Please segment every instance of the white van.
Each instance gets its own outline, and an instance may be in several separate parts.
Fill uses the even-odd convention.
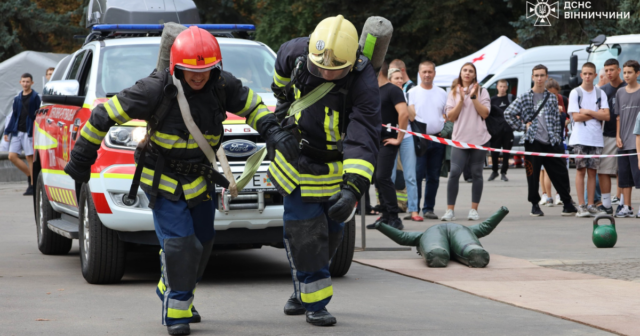
[[[498,69],[494,75],[490,75],[485,78],[481,84],[487,89],[491,97],[497,95],[497,82],[502,79],[506,79],[509,84],[509,92],[515,101],[516,97],[529,91],[533,85],[531,78],[532,74],[532,70],[535,65],[542,64],[548,68],[549,77],[556,79],[561,87],[561,94],[568,97],[571,90],[569,83],[570,75],[570,56],[575,53],[578,57],[578,64],[584,64],[587,60],[588,54],[586,50],[587,45],[561,45],[557,46],[545,46],[530,48],[506,62]],[[524,150],[524,146],[520,145],[520,139],[524,132],[514,131],[514,144],[512,150]]]
[[[498,80],[505,79],[509,82],[509,93],[515,97],[529,91],[532,87],[532,69],[535,65],[542,64],[548,68],[550,77],[556,79],[560,85],[562,90],[561,94],[568,96],[571,89],[569,86],[570,70],[570,63],[569,59],[573,52],[578,56],[578,64],[582,64],[587,61],[588,54],[585,50],[588,45],[561,45],[557,46],[544,46],[531,48],[516,56],[512,59],[504,63],[494,75],[490,75],[485,78],[482,83],[483,87],[489,90],[490,97],[496,95],[497,91],[496,87]]]

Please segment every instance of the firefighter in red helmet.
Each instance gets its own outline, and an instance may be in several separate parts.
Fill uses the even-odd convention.
[[[131,195],[136,196],[138,183],[149,200],[149,205],[152,209],[155,229],[161,248],[162,273],[156,291],[162,302],[162,323],[167,326],[169,335],[188,335],[190,331],[189,323],[200,322],[201,318],[193,306],[194,292],[197,283],[202,276],[213,246],[215,205],[215,184],[224,185],[226,181],[211,164],[188,129],[176,96],[177,86],[182,86],[193,121],[214,152],[219,146],[227,111],[246,118],[248,124],[259,132],[268,144],[292,159],[298,156],[298,145],[292,135],[281,128],[275,117],[262,102],[261,98],[230,73],[223,71],[221,52],[216,38],[203,29],[192,26],[179,34],[172,45],[169,69],[159,69],[133,86],[118,93],[106,102],[95,107],[90,118],[84,126],[64,170],[77,182],[87,183],[91,175],[91,165],[96,161],[97,151],[110,127],[136,119],[147,120],[147,136],[138,146],[135,155],[137,165]]]

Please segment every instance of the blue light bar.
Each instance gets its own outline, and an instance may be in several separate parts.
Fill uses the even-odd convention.
[[[164,26],[163,24],[102,24],[98,25],[94,25],[92,28],[93,31],[159,31],[163,30]],[[255,31],[255,25],[249,24],[185,24],[186,27],[195,26],[208,31]]]

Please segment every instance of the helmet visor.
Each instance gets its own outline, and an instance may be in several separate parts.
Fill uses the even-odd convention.
[[[320,67],[310,60],[307,63],[307,67],[310,73],[314,76],[328,81],[332,81],[339,80],[343,78],[350,72],[351,68],[350,65],[344,68],[338,69],[326,69]]]
[[[176,68],[182,70],[184,70],[194,72],[207,72],[212,70],[216,68],[222,70],[222,63],[221,61],[211,65],[200,65],[196,66],[190,65],[181,64],[181,63],[176,64]]]

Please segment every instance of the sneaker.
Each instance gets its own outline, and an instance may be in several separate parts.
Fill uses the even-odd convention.
[[[545,205],[547,201],[548,197],[546,193],[541,196],[541,200],[537,203],[540,205]]]
[[[399,218],[398,217],[390,219],[388,225],[393,227],[399,230],[403,230],[404,228],[404,226],[402,220]]]
[[[537,217],[544,216],[544,214],[541,210],[539,205],[538,204],[534,204],[532,205],[532,209],[530,215],[530,216]]]
[[[428,211],[423,214],[423,216],[424,218],[429,219],[439,219],[439,217],[432,211]]]
[[[472,183],[473,181],[473,179],[469,178],[471,179],[466,179],[464,180],[468,183]]]
[[[566,204],[563,206],[562,215],[563,216],[572,216],[576,215],[578,211],[574,205],[572,204]]]
[[[587,206],[587,210],[591,215],[591,217],[595,217],[598,213],[599,212],[597,208],[593,205],[589,205]]]
[[[450,209],[447,209],[445,213],[441,218],[441,221],[449,221],[456,220],[456,218],[454,214],[454,211]]]
[[[628,208],[628,207],[621,206],[621,209],[616,213],[615,217],[619,218],[632,217],[634,216],[633,211],[633,210]]]
[[[477,211],[478,210],[472,209],[469,212],[468,216],[468,220],[479,220],[479,215]]]
[[[598,213],[597,211],[597,215],[603,214],[612,215],[613,213],[613,208],[611,207],[608,208],[603,205],[601,205],[597,207]]]
[[[547,200],[544,205],[548,207],[554,207],[554,202],[553,198],[547,198]]]
[[[559,194],[558,193],[555,197],[555,205],[563,205],[563,203],[561,199],[560,198]]]
[[[614,196],[611,199],[611,203],[614,205],[619,205],[620,199],[618,197]]]
[[[380,217],[378,218],[377,218],[375,222],[371,224],[366,225],[366,228],[369,229],[375,229],[378,222],[387,224],[388,222],[389,224],[389,220],[388,218]]]
[[[492,181],[496,179],[499,175],[497,172],[493,171],[488,179],[488,181]]]
[[[506,174],[501,174],[501,180],[507,182],[510,180],[506,177]]]
[[[576,214],[576,217],[589,217],[593,216],[591,214],[587,209],[587,206],[585,205],[579,205],[578,208],[578,210]]]
[[[23,196],[32,196],[33,194],[33,186],[30,185],[23,194]]]

